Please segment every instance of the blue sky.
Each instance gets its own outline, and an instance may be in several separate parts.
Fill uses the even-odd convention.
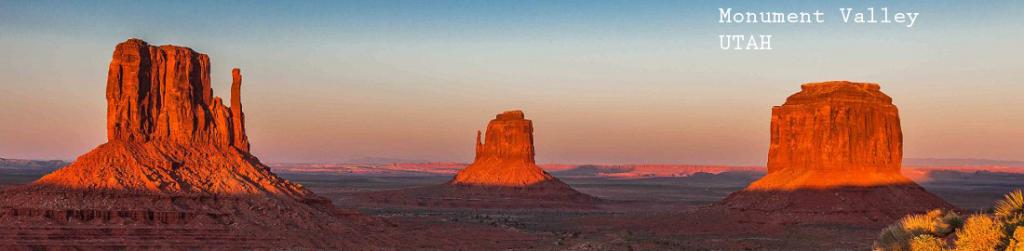
[[[880,83],[901,109],[907,156],[1018,159],[1024,155],[1024,109],[1020,109],[1022,61],[1014,55],[1021,43],[1021,1],[697,1],[313,1],[300,3],[269,1],[4,1],[0,3],[0,44],[8,54],[0,60],[0,90],[8,96],[0,102],[0,139],[0,156],[28,158],[72,158],[105,141],[103,94],[106,71],[114,45],[133,36],[155,44],[180,44],[211,55],[215,94],[226,93],[230,67],[242,67],[250,134],[257,154],[270,161],[338,161],[362,156],[454,161],[471,160],[474,135],[496,112],[519,107],[536,123],[539,162],[622,163],[762,164],[766,158],[770,106],[780,104],[803,83],[841,79]],[[718,24],[718,7],[730,7],[737,11],[825,11],[827,24]],[[856,25],[839,23],[839,7],[862,8],[872,7],[921,13],[913,29],[898,25]],[[719,51],[718,34],[773,34],[773,51]]]

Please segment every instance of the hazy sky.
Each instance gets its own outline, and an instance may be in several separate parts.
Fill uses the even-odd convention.
[[[53,2],[0,0],[0,158],[72,159],[105,141],[105,80],[114,45],[134,36],[155,44],[184,45],[211,56],[215,95],[227,96],[231,67],[241,67],[244,77],[243,98],[253,152],[268,162],[324,162],[366,157],[382,157],[443,161],[471,161],[476,131],[502,110],[521,108],[534,123],[539,163],[671,163],[761,165],[766,161],[771,107],[799,90],[800,83],[833,80],[879,82],[900,108],[907,157],[1024,159],[1024,62],[1020,47],[1024,42],[1024,1],[735,1],[664,1],[353,1],[349,2],[113,1]],[[718,24],[718,7],[730,7],[737,11],[815,11],[826,12],[826,24]],[[838,8],[887,7],[892,11],[921,12],[913,28],[892,24],[841,24]],[[718,34],[772,34],[773,51],[725,51],[718,49]]]

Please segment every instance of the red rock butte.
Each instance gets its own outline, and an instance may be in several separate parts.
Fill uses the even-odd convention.
[[[507,186],[526,186],[548,181],[552,181],[556,179],[536,165],[534,158],[533,126],[532,121],[526,119],[522,111],[515,110],[501,113],[488,123],[486,131],[486,141],[481,142],[481,133],[477,131],[476,148],[476,157],[472,164],[459,172],[450,183],[460,185]]]
[[[107,142],[79,158],[72,164],[40,179],[34,184],[74,189],[130,190],[135,192],[225,194],[268,194],[293,197],[301,199],[312,194],[300,186],[278,177],[249,153],[250,145],[244,129],[244,114],[241,108],[241,75],[239,69],[234,69],[231,91],[231,107],[226,106],[220,97],[214,97],[210,85],[210,61],[207,55],[196,52],[189,48],[167,45],[156,47],[137,39],[131,39],[117,45],[109,68],[107,84]]]
[[[357,200],[378,204],[435,208],[557,208],[593,208],[599,199],[579,192],[554,177],[536,165],[534,158],[533,128],[532,121],[525,119],[523,111],[504,111],[489,122],[485,134],[478,131],[476,139],[476,156],[473,163],[457,173],[453,179],[445,184],[397,190],[363,193],[357,196]]]
[[[0,191],[0,248],[59,247],[74,249],[277,249],[284,248],[339,249],[356,246],[365,248],[384,245],[375,226],[379,226],[377,219],[334,207],[331,202],[294,183],[279,177],[249,152],[250,144],[245,132],[241,100],[241,72],[233,69],[230,107],[213,94],[210,84],[210,57],[185,47],[167,45],[156,47],[137,39],[130,39],[116,46],[109,68],[106,86],[107,112],[107,142],[78,158],[70,165],[45,176],[31,184]]]
[[[871,83],[838,82],[811,83],[803,85],[801,91],[789,97],[783,105],[772,107],[771,137],[767,175],[749,186],[750,190],[790,190],[804,188],[824,188],[840,186],[871,186],[891,184],[909,184],[913,182],[900,173],[902,154],[902,134],[898,112],[890,97],[880,91],[879,85]]]
[[[830,82],[804,84],[801,91],[789,97],[785,103],[772,109],[771,136],[767,174],[743,190],[730,195],[720,203],[730,208],[749,211],[782,213],[796,222],[813,222],[817,219],[869,223],[886,223],[908,214],[939,208],[954,208],[950,204],[930,193],[900,173],[902,157],[902,133],[897,109],[890,97],[881,92],[878,84],[834,81]]]

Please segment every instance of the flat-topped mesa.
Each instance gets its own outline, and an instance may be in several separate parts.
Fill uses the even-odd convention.
[[[873,225],[890,222],[910,213],[919,213],[938,208],[947,209],[955,208],[940,198],[930,193],[900,173],[902,154],[902,135],[898,113],[890,98],[881,92],[878,84],[844,82],[806,83],[801,91],[789,97],[785,104],[772,108],[771,137],[766,175],[743,190],[732,193],[713,208],[739,218],[752,217],[764,220],[764,224],[854,224]]]
[[[803,188],[824,188],[842,186],[868,186],[894,184],[907,184],[912,182],[900,174],[902,155],[902,135],[898,111],[891,98],[882,92],[878,84],[834,81],[830,82],[804,84],[801,91],[789,97],[785,103],[772,109],[771,136],[767,176],[747,187],[752,190],[789,190]]]
[[[240,94],[241,77],[238,69],[234,68],[230,109],[219,99],[213,96],[210,84],[210,61],[207,55],[195,52],[191,48],[168,45],[152,46],[139,39],[130,39],[117,45],[110,64],[107,83],[108,118],[107,123],[108,141],[143,142],[154,140],[175,142],[181,144],[210,144],[222,146],[231,146],[248,153],[249,145],[244,129],[244,116],[241,111]]]
[[[450,183],[468,185],[513,186],[525,186],[555,179],[550,175],[537,166],[534,159],[533,128],[532,121],[526,119],[522,111],[514,110],[499,114],[488,124],[485,135],[485,141],[481,142],[481,133],[477,131],[476,154],[474,163],[458,173]]]

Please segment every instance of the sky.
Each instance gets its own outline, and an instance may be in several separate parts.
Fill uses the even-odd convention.
[[[534,123],[537,160],[542,163],[665,163],[735,165],[762,165],[766,163],[771,109],[808,82],[847,80],[879,83],[900,109],[906,157],[1024,159],[1024,62],[1021,57],[1023,1],[313,1],[0,1],[0,158],[73,159],[105,141],[105,88],[107,69],[115,44],[134,37],[156,44],[185,45],[210,56],[214,95],[227,96],[231,68],[240,67],[244,76],[243,99],[252,151],[265,162],[336,162],[367,157],[468,162],[473,158],[475,133],[500,111],[521,108]],[[826,24],[720,24],[718,7],[742,11],[824,11]],[[894,24],[843,24],[838,9],[848,7],[860,12],[869,7],[920,13],[913,27]],[[773,50],[753,51],[720,50],[718,36],[724,34],[771,34]]]

